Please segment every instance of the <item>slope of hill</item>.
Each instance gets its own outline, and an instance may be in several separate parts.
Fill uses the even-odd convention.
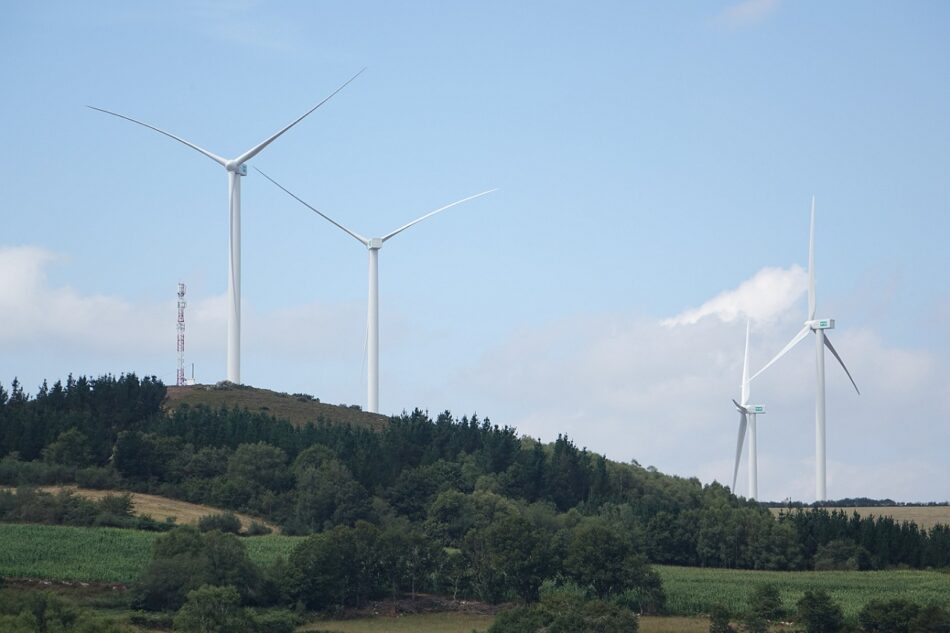
[[[354,406],[326,404],[306,394],[289,394],[241,385],[219,383],[215,385],[168,386],[166,399],[162,406],[168,412],[183,404],[192,406],[203,405],[216,409],[221,407],[246,409],[254,413],[262,413],[286,420],[298,427],[321,419],[328,422],[380,430],[389,424],[389,418],[383,415],[365,412]]]

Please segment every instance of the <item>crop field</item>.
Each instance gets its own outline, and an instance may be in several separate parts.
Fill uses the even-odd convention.
[[[850,516],[855,511],[861,516],[889,517],[900,522],[908,521],[916,523],[920,528],[929,529],[938,524],[950,525],[950,506],[896,506],[892,507],[864,507],[842,508],[828,508],[828,510],[841,510]],[[786,508],[770,508],[771,512],[776,515],[789,512]]]
[[[717,603],[736,608],[743,607],[752,588],[758,584],[770,583],[778,587],[786,607],[792,608],[807,589],[825,588],[842,606],[846,615],[855,615],[871,599],[887,599],[901,597],[925,604],[934,603],[950,608],[950,574],[932,571],[908,570],[857,572],[779,572],[656,566],[667,593],[670,612],[682,615],[706,614]]]
[[[123,529],[11,524],[0,524],[0,576],[36,578],[76,581],[128,583],[140,575],[150,559],[151,545],[159,533]],[[300,538],[275,535],[242,538],[251,558],[258,564],[270,563],[279,556],[287,556]]]

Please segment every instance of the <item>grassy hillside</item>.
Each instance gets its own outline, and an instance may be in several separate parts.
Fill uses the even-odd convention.
[[[844,512],[850,516],[852,512],[857,512],[860,516],[889,517],[900,522],[906,521],[916,523],[921,529],[929,529],[938,524],[950,525],[950,506],[884,506],[882,507],[858,507],[824,508],[830,512],[835,510]],[[787,508],[770,508],[771,512],[777,516],[782,513],[788,513]]]
[[[183,403],[191,406],[204,405],[214,409],[222,407],[246,409],[251,412],[265,413],[290,422],[296,426],[302,426],[309,422],[315,422],[321,418],[325,421],[380,430],[388,424],[388,416],[366,412],[349,406],[327,404],[304,394],[295,395],[240,385],[218,384],[219,385],[167,386],[167,397],[163,405],[166,411],[172,410]]]

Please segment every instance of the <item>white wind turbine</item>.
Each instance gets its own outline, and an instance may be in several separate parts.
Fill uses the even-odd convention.
[[[240,227],[241,213],[240,190],[240,177],[247,175],[246,163],[260,153],[263,149],[330,99],[363,72],[364,68],[304,114],[255,146],[233,159],[228,159],[221,157],[169,132],[121,114],[93,106],[87,107],[143,126],[173,139],[191,148],[214,161],[225,168],[228,173],[230,222],[229,249],[228,299],[228,314],[227,381],[240,384],[241,273],[241,232]]]
[[[851,381],[856,391],[860,395],[857,385],[840,356],[824,331],[835,327],[835,320],[830,318],[816,319],[815,273],[814,258],[815,214],[815,201],[813,196],[811,207],[808,272],[808,315],[803,327],[783,349],[761,369],[750,378],[750,382],[756,378],[807,336],[811,331],[816,335],[817,394],[816,401],[816,501],[826,501],[826,450],[824,349],[826,346],[840,364]]]
[[[757,500],[757,436],[756,431],[757,415],[765,413],[765,407],[761,405],[750,405],[748,401],[750,393],[748,376],[749,362],[749,343],[751,322],[748,320],[747,324],[740,396],[741,403],[733,399],[733,403],[740,414],[740,418],[732,487],[734,493],[735,489],[737,476],[746,429],[748,426],[749,434],[749,488],[748,499]]]
[[[368,315],[367,354],[368,379],[367,390],[367,411],[378,414],[379,384],[379,359],[378,254],[384,243],[391,238],[414,225],[440,212],[497,190],[491,189],[456,201],[436,209],[396,229],[380,238],[367,238],[347,228],[312,206],[285,188],[259,169],[255,168],[258,172],[290,196],[364,245],[369,250]]]

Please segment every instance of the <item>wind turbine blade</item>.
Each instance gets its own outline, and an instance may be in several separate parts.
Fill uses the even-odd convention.
[[[860,392],[854,380],[849,371],[845,365],[842,359],[830,341],[826,333],[824,337],[824,341],[825,345],[831,352],[838,361],[848,376],[852,383],[857,393],[860,395]]]
[[[269,177],[266,173],[255,167],[256,170],[263,176],[294,199],[339,228],[360,242],[365,246],[369,246],[369,240],[344,226],[323,213],[306,202],[288,190],[273,179]]]
[[[751,322],[750,319],[747,323],[744,358],[743,364],[741,390],[741,401],[743,406],[749,403],[749,381],[748,377],[749,365],[749,343]]]
[[[735,460],[734,471],[732,486],[732,491],[735,491],[737,476],[745,434],[747,423],[747,417],[746,413],[742,412],[740,414],[740,422],[739,426]]]
[[[235,163],[239,165],[244,163],[251,159],[258,154],[267,146],[310,114],[329,100],[365,71],[365,67],[355,75],[345,82],[338,88],[328,96],[298,118],[271,136],[235,159]]]
[[[196,145],[173,134],[148,124],[124,115],[96,107],[87,105],[90,109],[111,115],[140,125],[171,138],[195,150],[223,166],[227,164],[227,160],[208,151]]]
[[[748,413],[748,412],[747,408],[742,405],[741,405],[734,399],[730,400],[733,402],[737,410],[741,413]]]
[[[815,220],[815,199],[813,195],[811,207],[810,233],[809,240],[808,280],[808,308],[809,312],[807,321],[815,319],[816,309],[815,275],[814,252]]]
[[[422,221],[436,214],[455,206],[474,199],[488,194],[498,190],[495,188],[459,200],[434,210],[404,225],[381,238],[381,241],[384,242],[401,232]]]
[[[767,369],[796,345],[807,336],[810,331],[810,328],[807,324],[780,352],[761,369],[752,376],[749,380],[750,382]]]

